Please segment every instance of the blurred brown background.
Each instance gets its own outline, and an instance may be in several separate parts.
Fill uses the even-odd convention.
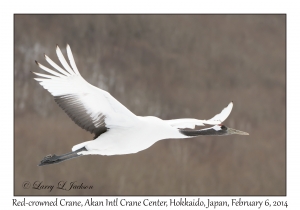
[[[286,117],[285,113],[286,107],[286,15],[15,15],[15,51],[14,91],[15,127],[14,144],[15,178],[14,189],[15,195],[286,195]],[[58,164],[42,167],[36,166],[46,154],[62,154],[70,151],[73,145],[92,139],[94,136],[74,124],[54,101],[52,96],[35,81],[30,71],[43,72],[34,64],[36,60],[49,67],[43,56],[44,53],[59,64],[55,51],[56,43],[60,46],[64,54],[67,42],[71,46],[79,71],[88,82],[109,92],[135,114],[144,116],[154,115],[163,119],[190,118],[207,119],[220,112],[230,101],[234,101],[233,111],[224,124],[230,127],[249,132],[250,136],[201,137],[185,140],[166,140],[158,142],[148,149],[135,154],[119,156],[85,156]],[[43,181],[42,185],[56,185],[61,180],[69,182],[77,180],[77,184],[93,185],[93,190],[77,190],[65,191],[57,189],[50,190],[23,189],[22,185],[23,181]]]

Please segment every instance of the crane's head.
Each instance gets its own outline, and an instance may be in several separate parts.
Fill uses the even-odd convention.
[[[192,137],[194,136],[205,135],[216,136],[231,135],[235,134],[240,135],[250,135],[246,132],[240,131],[235,129],[229,128],[223,125],[216,125],[212,127],[199,130],[180,130],[180,133],[184,134],[184,135]]]

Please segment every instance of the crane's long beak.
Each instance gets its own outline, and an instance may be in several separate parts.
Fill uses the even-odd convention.
[[[227,132],[230,136],[230,134],[245,135],[249,135],[249,133],[245,132],[230,128],[227,127]]]

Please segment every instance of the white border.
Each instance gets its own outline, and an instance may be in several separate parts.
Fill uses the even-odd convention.
[[[298,110],[300,104],[298,99],[299,93],[299,59],[300,57],[299,48],[300,37],[299,30],[300,23],[299,12],[296,1],[285,3],[282,1],[261,1],[257,0],[249,2],[233,1],[166,1],[162,2],[157,0],[153,1],[120,1],[90,1],[86,0],[81,2],[56,0],[48,1],[32,1],[10,1],[10,3],[2,3],[1,8],[1,69],[1,80],[0,84],[1,94],[1,144],[1,181],[2,183],[0,192],[1,206],[8,207],[12,207],[13,189],[13,82],[13,14],[16,13],[125,13],[287,13],[287,159],[288,163],[287,168],[287,197],[269,197],[272,200],[287,200],[290,209],[296,209],[299,205],[299,172],[299,157],[298,153],[299,149],[298,127],[297,120],[300,119]],[[25,199],[34,200],[53,200],[55,197],[28,197]],[[266,200],[268,197],[243,197],[241,198],[252,200]],[[80,200],[84,201],[89,197],[65,197],[69,200]],[[212,197],[221,200],[227,200],[232,199],[229,197]],[[97,197],[103,199],[112,197]],[[143,199],[143,197],[135,197],[136,199]],[[156,197],[167,199],[170,197]],[[17,197],[18,200],[23,197]],[[206,199],[211,197],[203,197]],[[127,197],[131,199],[134,197]]]

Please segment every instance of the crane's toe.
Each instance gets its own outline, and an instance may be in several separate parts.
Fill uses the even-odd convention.
[[[51,158],[53,155],[52,154],[48,154],[50,155],[45,156],[43,160]]]
[[[55,154],[53,155],[50,154],[43,158],[38,166],[44,166],[42,165],[52,164],[58,161],[59,159],[60,158],[56,155]]]

